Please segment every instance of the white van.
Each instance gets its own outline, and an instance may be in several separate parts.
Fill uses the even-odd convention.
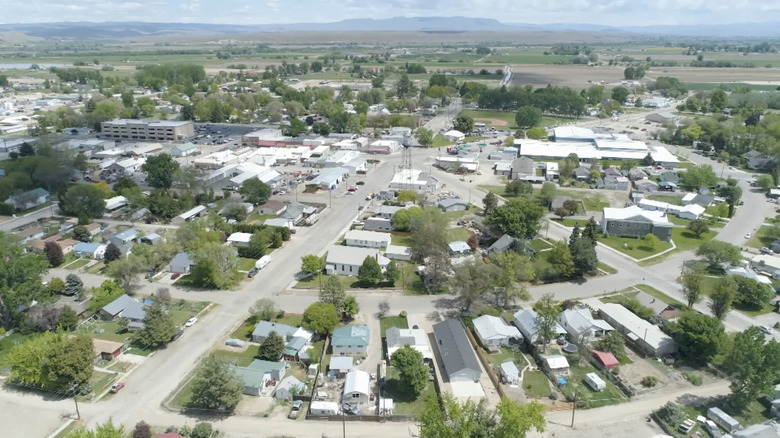
[[[261,258],[256,262],[255,267],[256,269],[260,270],[262,269],[269,264],[271,260],[270,256],[266,255]]]

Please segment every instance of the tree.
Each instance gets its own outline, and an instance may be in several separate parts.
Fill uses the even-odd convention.
[[[643,240],[652,251],[656,251],[658,248],[660,244],[660,239],[655,235],[651,233],[649,233],[644,236]]]
[[[715,185],[718,179],[714,171],[710,165],[697,165],[689,168],[684,172],[681,173],[681,181],[684,186],[690,189],[697,189],[700,187],[711,187]]]
[[[141,170],[147,174],[146,180],[149,185],[155,188],[166,190],[170,188],[173,182],[174,174],[179,170],[180,164],[169,155],[164,153],[153,156],[147,158],[145,163],[141,166]]]
[[[531,239],[535,237],[541,227],[541,220],[545,213],[544,208],[535,203],[532,199],[524,198],[511,199],[506,203],[493,209],[486,219],[486,224],[499,235],[508,234],[511,236],[524,239]]]
[[[425,147],[429,147],[433,145],[433,132],[427,128],[419,127],[415,133],[415,137],[420,145]]]
[[[76,329],[78,325],[78,316],[74,310],[69,306],[63,306],[57,318],[56,323],[57,328],[63,330],[68,331],[72,331]]]
[[[78,295],[82,291],[83,287],[83,283],[81,279],[75,274],[67,274],[65,282],[65,289],[64,291],[65,295],[72,296]]]
[[[258,352],[258,357],[263,360],[272,361],[278,361],[281,357],[284,351],[286,342],[284,338],[275,331],[271,331],[259,347]]]
[[[104,264],[108,264],[113,261],[119,259],[122,255],[121,250],[112,242],[107,245],[104,255]]]
[[[720,320],[723,320],[730,309],[735,298],[737,290],[736,282],[731,277],[727,277],[717,283],[713,291],[710,292],[708,306],[713,315]]]
[[[467,134],[473,131],[474,127],[474,121],[472,117],[464,115],[459,115],[461,116],[456,117],[454,121],[453,128],[458,131],[463,132],[461,133]]]
[[[72,235],[73,233],[73,238],[82,242],[90,242],[92,239],[92,237],[88,230],[82,225],[78,225],[73,228]]]
[[[400,210],[395,213],[391,219],[391,223],[394,230],[401,231],[411,231],[412,223],[420,218],[423,214],[423,210],[419,207],[414,207]]]
[[[688,223],[686,228],[693,233],[698,238],[703,234],[709,232],[709,225],[706,219],[695,219]]]
[[[744,408],[762,394],[768,392],[773,384],[780,378],[780,345],[773,339],[766,341],[766,337],[755,325],[742,332],[735,335],[731,350],[723,364],[730,373],[732,394],[730,400],[731,404],[740,409]]]
[[[391,364],[399,373],[399,379],[402,385],[406,387],[416,397],[427,387],[429,370],[427,365],[424,364],[422,353],[407,345],[396,350],[391,357]]]
[[[273,319],[279,312],[274,301],[268,298],[263,298],[257,301],[256,301],[250,310],[252,317],[255,322],[262,321],[269,321]]]
[[[331,303],[325,303],[315,302],[308,307],[304,312],[303,317],[303,326],[308,329],[320,334],[325,335],[331,333],[335,327],[339,324],[339,313],[335,306]]]
[[[67,434],[65,438],[126,438],[126,432],[123,425],[114,425],[112,420],[110,418],[107,423],[101,424],[96,426],[95,430],[91,430],[84,428],[77,429]]]
[[[63,292],[65,288],[65,284],[62,279],[58,277],[54,277],[49,281],[48,288],[52,293],[59,294],[63,293]]]
[[[549,206],[556,195],[557,190],[555,184],[548,182],[542,183],[539,196],[542,201],[545,205]]]
[[[447,252],[448,239],[446,234],[447,220],[443,213],[438,209],[422,211],[419,207],[414,207],[407,210],[419,209],[419,217],[413,219],[410,225],[412,241],[411,247],[412,255],[412,259],[415,263],[424,264],[429,257],[434,256],[439,256],[443,254],[449,259]]]
[[[528,130],[527,130],[525,134],[527,138],[532,139],[540,140],[544,140],[548,138],[547,132],[544,128],[540,127],[534,127]]]
[[[633,160],[628,159],[626,160],[622,160],[620,164],[620,170],[626,173],[631,172],[629,171],[637,167],[637,163]]]
[[[538,313],[535,322],[538,328],[538,333],[542,339],[545,350],[548,342],[556,336],[555,330],[559,316],[561,312],[561,307],[559,303],[554,300],[554,295],[550,293],[546,293],[534,304],[533,308]]]
[[[533,187],[530,182],[517,180],[513,180],[508,182],[505,186],[505,194],[508,196],[518,196],[531,195],[533,192]],[[492,194],[492,192],[488,192],[488,196]],[[496,206],[497,204],[497,197],[493,195],[496,199]],[[495,206],[490,209],[492,210]]]
[[[401,272],[397,265],[394,261],[390,261],[387,266],[384,273],[384,277],[387,282],[393,284],[397,281],[401,274]]]
[[[224,214],[225,219],[232,219],[238,222],[244,221],[248,216],[247,211],[245,207],[239,204],[233,204],[225,207]]]
[[[711,268],[718,269],[722,269],[722,264],[738,265],[742,258],[741,251],[738,246],[725,242],[717,240],[711,240],[701,245],[696,251],[696,255],[706,258],[709,263]]]
[[[710,94],[710,104],[715,111],[720,111],[728,106],[728,97],[726,93],[723,89],[717,88]]]
[[[242,277],[238,270],[238,259],[233,249],[220,243],[212,242],[208,242],[198,246],[192,255],[195,264],[191,270],[191,275],[197,284],[203,285],[205,287],[212,287],[220,289],[227,289],[238,285]]]
[[[143,421],[139,421],[135,426],[133,431],[132,438],[152,438],[152,433],[151,428],[148,424]]]
[[[112,280],[106,280],[98,287],[92,289],[92,297],[90,301],[90,311],[97,312],[107,304],[113,301],[123,295],[125,291],[118,283]]]
[[[23,142],[19,149],[19,155],[22,157],[32,156],[35,155],[35,151],[34,147],[30,144],[26,142]]]
[[[582,237],[588,238],[592,243],[595,247],[598,237],[598,226],[595,221],[594,217],[591,216],[584,228],[582,233]]]
[[[208,409],[223,409],[229,412],[233,411],[242,398],[244,386],[243,382],[223,359],[215,355],[208,355],[192,380],[192,393],[190,404],[193,407]]]
[[[670,324],[670,330],[679,347],[682,356],[694,362],[705,364],[726,348],[728,339],[723,325],[718,318],[687,310],[677,321]]]
[[[774,181],[774,180],[772,176],[764,174],[764,175],[759,176],[756,182],[756,185],[763,190],[768,190],[775,186]]]
[[[629,95],[629,90],[624,87],[619,86],[612,89],[611,95],[612,99],[622,105],[626,102]]]
[[[617,357],[625,354],[625,340],[622,334],[618,330],[613,330],[608,332],[594,343],[594,349],[601,351],[609,352]]]
[[[155,348],[168,343],[177,331],[177,329],[173,321],[172,315],[166,308],[163,300],[156,296],[151,297],[152,302],[145,307],[144,328],[136,333],[135,337],[135,341],[142,345],[148,346]]]
[[[256,205],[262,204],[268,201],[272,193],[271,187],[263,182],[256,178],[250,178],[242,183],[239,193],[244,196],[246,201]]]
[[[581,237],[569,246],[571,257],[576,274],[580,276],[595,275],[598,273],[598,268],[599,262],[595,247],[588,237]]]
[[[382,316],[387,315],[390,309],[390,305],[388,301],[387,300],[383,300],[379,302],[378,307],[379,315]]]
[[[383,277],[383,274],[380,266],[377,260],[371,256],[367,256],[364,260],[358,272],[358,279],[362,282],[371,286],[375,285],[381,281]]]
[[[760,309],[769,306],[775,294],[770,286],[751,278],[738,276],[731,277],[736,284],[737,291],[734,300],[738,305],[752,309]]]
[[[319,301],[322,303],[329,303],[333,304],[337,311],[342,311],[346,297],[345,289],[339,278],[335,276],[327,276],[321,290],[319,297]]]
[[[26,310],[31,301],[46,302],[52,293],[41,283],[41,275],[45,272],[49,265],[45,257],[41,254],[27,253],[13,236],[0,232],[0,294],[0,327],[7,329],[12,328],[21,321],[21,313]]]
[[[63,252],[61,248],[57,242],[51,241],[46,241],[43,251],[51,267],[56,267],[61,265],[65,261]]]
[[[700,301],[703,290],[703,274],[702,270],[696,267],[685,268],[682,273],[680,278],[680,282],[682,286],[682,293],[686,300],[688,308],[692,308],[694,304]]]
[[[358,314],[360,308],[359,304],[355,298],[355,297],[350,295],[346,297],[344,301],[343,310],[343,314],[352,317]]]
[[[94,349],[92,340],[87,334],[79,334],[67,336],[60,332],[55,333],[48,331],[22,344],[14,346],[8,353],[8,361],[11,366],[11,379],[20,383],[57,391],[80,391],[86,387],[93,373]]]
[[[478,259],[468,261],[462,264],[457,268],[450,282],[450,290],[457,295],[461,302],[463,311],[469,312],[473,304],[486,292],[492,289],[494,281],[493,279],[501,275],[499,268],[492,264],[487,264]]]
[[[518,109],[515,115],[515,120],[518,128],[523,129],[529,129],[538,125],[542,120],[543,114],[541,110],[535,107],[529,106],[523,106]]]
[[[500,270],[500,275],[494,277],[494,293],[497,299],[497,306],[507,307],[517,299],[524,300],[529,300],[530,296],[527,290],[522,284],[533,280],[535,274],[531,260],[524,254],[514,251],[506,251],[492,254],[490,258],[491,263],[495,264]]]
[[[59,203],[60,210],[66,215],[81,218],[81,217],[92,218],[101,218],[105,210],[105,203],[102,191],[96,185],[74,185],[68,189],[65,193],[60,196]]]
[[[409,190],[401,190],[396,197],[396,202],[404,204],[409,203],[419,203],[421,200],[421,196],[417,193],[413,191]]]
[[[571,278],[576,272],[576,270],[569,245],[564,241],[555,241],[551,250],[546,255],[547,260],[551,266],[550,270],[554,277],[561,278]],[[582,239],[581,237],[578,241]]]
[[[321,273],[325,265],[325,261],[324,257],[319,257],[313,254],[309,254],[301,258],[302,262],[301,271],[308,276]]]
[[[192,429],[189,435],[189,438],[212,438],[215,434],[220,435],[214,431],[211,423],[205,422],[198,422]]]
[[[725,199],[728,206],[728,216],[733,217],[735,205],[737,205],[742,195],[742,190],[739,186],[735,185],[728,185],[730,186],[723,187],[720,191],[720,195]]]

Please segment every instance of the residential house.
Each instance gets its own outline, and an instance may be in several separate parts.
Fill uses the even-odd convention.
[[[344,389],[342,402],[351,406],[363,407],[369,403],[371,396],[371,386],[369,373],[359,370],[353,370],[347,373],[344,384]]]
[[[659,181],[662,182],[667,182],[677,184],[681,183],[680,182],[680,178],[677,172],[669,170],[665,170],[659,174]]]
[[[126,294],[124,294],[106,305],[98,312],[101,318],[105,320],[113,320],[119,318],[126,318],[132,323],[139,323],[143,324],[145,317],[145,304],[138,301]]]
[[[134,241],[138,236],[138,231],[134,229],[128,229],[116,234],[109,239],[110,243],[112,243],[118,246],[123,246],[129,243]]]
[[[94,237],[99,234],[103,231],[103,229],[99,223],[94,223],[94,222],[83,226],[89,232],[90,236]]]
[[[396,245],[388,245],[386,250],[384,253],[385,257],[392,260],[411,261],[411,256],[412,254],[411,247]]]
[[[739,276],[750,278],[760,283],[765,284],[769,286],[774,290],[773,284],[772,280],[768,277],[764,275],[759,275],[750,267],[749,262],[743,262],[743,266],[735,267],[729,267],[725,269],[726,275]]]
[[[107,170],[113,173],[126,176],[131,176],[137,172],[143,165],[147,160],[144,158],[129,158],[124,160],[118,161],[109,166]]]
[[[578,166],[580,167],[575,168],[573,172],[574,178],[576,181],[589,182],[591,177],[591,169],[583,166]]]
[[[151,214],[150,210],[147,208],[140,208],[131,214],[131,221],[140,221]]]
[[[73,246],[73,251],[77,256],[82,257],[87,257],[99,260],[103,259],[107,245],[100,243],[84,242],[80,242]]]
[[[187,211],[171,219],[171,223],[175,225],[190,221],[194,219],[203,215],[207,210],[206,206],[198,205]]]
[[[481,367],[469,340],[462,322],[457,319],[447,319],[434,325],[433,330],[434,336],[441,360],[440,364],[446,373],[449,382],[456,382],[467,381],[478,382],[481,377]]]
[[[567,196],[555,196],[552,201],[550,205],[550,211],[554,212],[558,209],[564,207],[565,202],[570,200],[571,198]],[[575,212],[571,212],[573,213],[577,213],[576,210]]]
[[[281,323],[266,321],[261,321],[256,324],[252,334],[252,342],[261,343],[266,339],[271,332],[275,332],[281,336],[287,341],[297,337],[303,338],[308,342],[312,339],[313,335],[312,333],[300,327],[296,327]]]
[[[617,167],[611,166],[604,169],[603,170],[603,176],[606,177],[622,177],[624,176],[622,172]]]
[[[562,355],[549,355],[547,356],[542,356],[543,368],[551,375],[555,377],[561,377],[569,375],[569,364],[566,358]]]
[[[733,438],[780,438],[780,434],[774,424],[755,424],[746,427],[741,430],[735,431],[730,434]]]
[[[525,157],[521,157],[512,161],[511,170],[511,175],[510,179],[515,180],[519,179],[525,176],[535,176],[535,167],[534,162],[531,158]]]
[[[713,196],[704,194],[694,193],[687,193],[682,199],[683,205],[690,205],[695,204],[706,208],[710,206],[714,203],[715,199]]]
[[[427,333],[422,329],[417,328],[405,329],[393,327],[386,330],[386,335],[387,355],[389,360],[392,356],[400,347],[408,346],[420,352],[425,360],[433,360],[433,353],[430,346]]]
[[[391,240],[391,236],[390,234],[371,231],[357,230],[349,230],[345,236],[345,242],[346,246],[353,247],[373,248],[386,249],[390,244]]]
[[[279,362],[274,362],[256,359],[246,367],[241,367],[234,365],[230,365],[231,370],[241,379],[244,385],[244,389],[243,393],[249,395],[259,396],[263,390],[274,382],[282,380],[285,376],[286,370],[286,364]]]
[[[338,376],[343,376],[347,373],[352,370],[353,366],[354,358],[347,356],[331,356],[330,359],[328,368],[331,374]]]
[[[615,329],[605,321],[600,319],[594,319],[589,309],[584,308],[578,309],[568,309],[563,311],[559,317],[559,324],[567,331],[570,341],[579,344],[583,342],[588,342],[592,339],[600,337]]]
[[[124,344],[125,343],[93,338],[93,349],[95,356],[95,362],[98,362],[102,360],[109,361],[113,360],[121,355]]]
[[[494,164],[493,169],[495,175],[506,176],[511,176],[512,170],[512,162],[503,161]]]
[[[379,218],[392,219],[395,213],[401,210],[407,209],[409,207],[403,206],[404,207],[398,206],[384,205],[380,205],[376,210],[374,216]]]
[[[511,385],[519,383],[521,373],[513,361],[507,361],[500,364],[500,372],[502,380],[506,383]]]
[[[152,233],[147,234],[139,238],[139,242],[144,243],[150,245],[155,245],[160,243],[163,241],[162,236],[156,233],[152,232]]]
[[[393,231],[392,223],[391,219],[389,219],[378,217],[372,217],[365,220],[363,227],[364,230],[379,231]]]
[[[287,204],[281,201],[277,200],[268,200],[267,202],[257,207],[257,213],[261,215],[270,215],[279,216],[287,210]]]
[[[621,176],[612,176],[608,175],[595,181],[596,187],[600,189],[615,190],[627,190],[629,186],[629,182],[628,178]]]
[[[123,196],[116,196],[105,200],[105,210],[108,212],[112,212],[117,210],[128,205],[128,200]]]
[[[763,169],[767,167],[774,162],[774,157],[765,154],[757,150],[751,150],[743,155],[746,161],[746,166],[750,169]]]
[[[44,250],[45,246],[48,242],[52,242],[58,245],[64,254],[67,254],[73,252],[75,245],[81,242],[73,239],[56,240],[61,236],[55,235],[45,239],[41,240],[39,239],[33,240],[29,242],[29,248],[35,251],[40,252]]]
[[[352,354],[365,354],[369,345],[370,337],[369,328],[365,325],[352,325],[335,329],[331,336],[331,344],[333,354],[343,355]]]
[[[465,201],[458,198],[453,197],[451,198],[447,198],[442,200],[437,204],[440,209],[444,212],[460,211],[464,211],[468,209],[468,203]]]
[[[357,276],[360,268],[367,257],[375,258],[384,272],[390,260],[382,256],[378,249],[370,248],[366,248],[342,246],[332,246],[328,248],[325,267],[327,275],[340,275]]]
[[[638,206],[644,210],[655,211],[660,211],[669,214],[673,214],[681,218],[691,220],[700,219],[707,209],[699,205],[692,204],[681,206],[645,198],[638,202]]]
[[[645,179],[648,175],[641,169],[635,168],[628,170],[628,178],[632,181],[637,181]]]
[[[288,204],[286,209],[277,215],[281,218],[287,219],[291,220],[294,224],[298,224],[302,219],[303,221],[305,215],[308,215],[314,213],[309,210],[314,209],[313,208],[297,202],[295,202]]]
[[[654,192],[659,190],[659,184],[649,179],[643,179],[634,182],[634,187],[638,190],[645,192]]]
[[[622,305],[614,303],[604,303],[599,305],[599,312],[603,319],[624,335],[629,343],[633,344],[647,354],[652,356],[659,357],[676,352],[677,346],[674,340],[663,332],[660,328],[647,321],[642,319]]]
[[[252,235],[251,233],[237,232],[228,236],[227,241],[228,244],[235,247],[245,247],[243,248],[249,247]]]
[[[265,220],[262,224],[271,227],[278,227],[287,228],[291,230],[294,228],[294,223],[291,219],[277,218],[270,218]]]
[[[654,315],[662,317],[667,320],[672,319],[678,316],[680,312],[672,306],[661,300],[657,299],[653,296],[641,290],[634,298],[643,306],[652,310]]]
[[[169,150],[168,154],[174,157],[185,157],[191,155],[197,154],[199,151],[198,146],[192,143],[188,142],[187,143],[175,145],[174,147]]]
[[[531,344],[542,343],[542,338],[539,330],[537,321],[538,315],[533,309],[521,309],[514,314],[514,324],[519,330],[525,340]],[[556,322],[554,330],[556,338],[562,336],[568,332]]]
[[[601,230],[605,235],[628,236],[642,238],[648,234],[655,234],[661,241],[670,242],[673,227],[663,211],[648,211],[636,206],[632,206],[624,208],[603,208],[603,218],[601,224]]]
[[[187,252],[180,252],[171,260],[168,266],[170,272],[184,275],[189,274],[191,269],[196,263],[190,256]]]
[[[750,265],[756,272],[770,276],[775,279],[780,278],[780,257],[773,255],[760,254],[752,257],[750,260]]]
[[[296,378],[292,376],[285,376],[279,383],[275,390],[274,397],[279,400],[292,401],[294,395],[302,393],[305,388],[304,384]]]
[[[462,255],[471,254],[472,250],[468,243],[463,241],[455,241],[448,244],[448,250],[451,255]]]
[[[521,338],[521,334],[517,328],[506,324],[501,318],[490,315],[483,315],[472,320],[473,325],[476,333],[483,346],[488,347],[496,347],[508,345],[513,340],[518,342]]]
[[[13,205],[15,210],[28,210],[51,201],[49,192],[41,188],[37,188],[32,190],[14,195],[6,199],[4,202]]]
[[[504,234],[495,242],[487,249],[487,253],[491,254],[495,252],[505,252],[511,250],[517,250],[519,246],[520,239],[514,237],[507,234]]]
[[[226,214],[235,207],[242,207],[247,215],[253,212],[254,208],[253,204],[244,202],[232,202],[224,205],[218,212],[219,215],[225,217]],[[273,215],[277,215],[274,212]],[[259,213],[262,214],[264,213]]]

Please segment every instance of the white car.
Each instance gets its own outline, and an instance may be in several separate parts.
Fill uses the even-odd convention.
[[[764,333],[768,335],[774,334],[773,333],[773,329],[767,326],[761,325],[763,326],[759,326],[759,329]]]
[[[752,237],[752,233],[747,233],[744,238],[746,239],[750,239]]]
[[[198,320],[196,317],[192,317],[185,323],[185,327],[190,327],[195,324]]]

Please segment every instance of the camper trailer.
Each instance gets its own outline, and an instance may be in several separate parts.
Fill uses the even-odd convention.
[[[312,401],[310,407],[310,411],[312,415],[339,415],[340,413],[339,407],[337,403],[333,402],[321,401]]]
[[[735,419],[720,409],[716,407],[712,407],[707,410],[707,417],[711,420],[730,433],[740,430],[742,427],[740,423]]]
[[[592,389],[597,392],[604,390],[606,388],[606,384],[603,379],[601,379],[596,373],[587,373],[584,379],[585,383]]]
[[[261,270],[269,264],[271,260],[270,256],[266,255],[261,258],[256,262],[255,267],[256,269]]]

